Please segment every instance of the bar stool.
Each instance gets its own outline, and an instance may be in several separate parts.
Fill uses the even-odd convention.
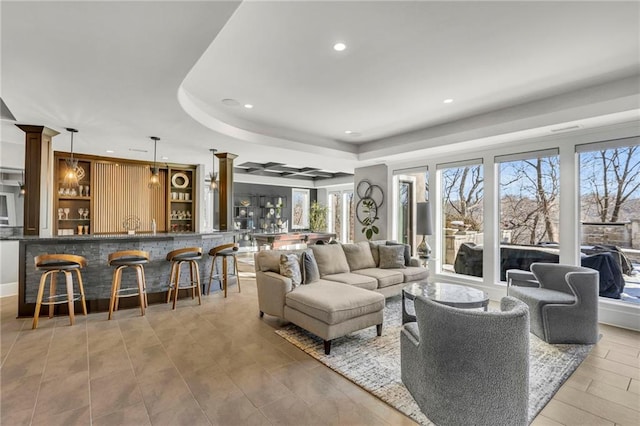
[[[149,263],[149,253],[145,251],[135,250],[125,250],[112,253],[108,256],[108,266],[116,266],[113,275],[108,319],[111,320],[114,310],[118,311],[119,301],[120,297],[128,297],[139,296],[140,302],[141,315],[145,316],[145,309],[148,305],[146,294],[146,284],[143,265]],[[122,271],[130,267],[136,271],[137,287],[121,288]]]
[[[169,252],[166,256],[166,260],[172,262],[171,265],[169,288],[167,296],[167,304],[171,299],[172,290],[174,291],[173,304],[173,308],[175,311],[178,295],[178,290],[192,288],[192,299],[194,298],[197,288],[198,300],[199,306],[201,302],[200,275],[197,261],[201,259],[202,255],[202,248],[196,247],[191,247],[176,250]],[[190,278],[189,285],[180,285],[180,272],[181,266],[184,262],[189,263],[190,273]]]
[[[207,294],[209,294],[212,280],[215,278],[219,279],[221,290],[224,289],[224,297],[227,298],[228,276],[235,276],[238,286],[239,293],[241,291],[238,270],[237,253],[240,246],[236,243],[229,243],[223,245],[217,246],[211,249],[208,254],[212,257],[211,270],[207,290]],[[220,273],[214,274],[214,269],[216,266],[216,259],[219,255],[222,260],[222,279],[220,279]],[[234,273],[228,273],[227,259],[231,257],[233,258],[234,266]]]
[[[66,254],[45,254],[34,257],[36,270],[44,272],[41,278],[37,297],[32,329],[37,329],[39,316],[42,304],[49,305],[49,318],[53,318],[55,304],[67,303],[69,312],[70,325],[74,325],[75,320],[74,309],[74,301],[80,300],[85,317],[87,313],[83,283],[80,271],[87,263],[86,259],[82,256]],[[64,272],[66,280],[66,294],[56,295],[56,274]],[[78,286],[80,291],[79,295],[73,291],[73,274],[74,270],[77,275]],[[43,303],[44,289],[45,291],[47,277],[50,277],[49,294]]]

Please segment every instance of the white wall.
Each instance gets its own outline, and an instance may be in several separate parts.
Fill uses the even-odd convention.
[[[384,198],[382,205],[378,207],[377,214],[379,218],[374,224],[380,229],[377,235],[373,235],[372,240],[379,240],[388,239],[389,234],[391,227],[391,218],[392,212],[390,200],[392,176],[386,164],[379,164],[379,165],[357,168],[354,175],[354,193],[356,204],[356,215],[357,213],[357,207],[360,197],[357,192],[358,185],[361,181],[366,180],[372,185],[377,185],[381,188]],[[361,231],[362,227],[356,219],[355,241],[366,241],[366,237]]]
[[[0,297],[18,294],[18,263],[19,241],[5,241],[0,241]]]

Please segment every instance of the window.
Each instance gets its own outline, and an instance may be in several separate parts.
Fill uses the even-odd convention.
[[[437,167],[441,171],[442,220],[445,232],[443,237],[444,245],[443,249],[444,257],[442,264],[443,272],[454,272],[460,274],[482,277],[482,248],[476,246],[481,246],[483,241],[483,166],[477,161]]]
[[[393,236],[398,242],[409,244],[412,248],[412,253],[416,253],[417,245],[422,239],[423,235],[416,235],[417,221],[423,218],[416,218],[416,204],[424,202],[428,200],[428,172],[422,167],[414,169],[406,169],[394,172],[395,176],[394,182],[396,202],[394,206],[395,212],[394,219],[395,233]]]
[[[609,252],[617,264],[613,269],[621,271],[624,283],[616,282],[615,273],[611,280],[617,285],[599,291],[601,296],[621,299],[629,302],[640,303],[640,152],[639,137],[578,146],[580,173],[580,219],[581,251],[585,256]]]
[[[343,242],[353,242],[355,237],[355,223],[353,191],[335,191],[329,193],[329,231],[336,234],[336,238]]]
[[[529,270],[530,264],[534,262],[559,262],[559,158],[557,149],[550,150],[497,157],[495,161],[499,166],[499,204],[500,278],[501,282],[506,280],[506,270],[511,269]]]

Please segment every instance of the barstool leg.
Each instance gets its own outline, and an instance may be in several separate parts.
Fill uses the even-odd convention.
[[[118,282],[120,278],[121,271],[121,267],[117,267],[114,271],[113,274],[110,300],[108,320],[111,320],[115,307],[116,300],[117,298]]]
[[[149,307],[148,306],[148,299],[146,291],[146,279],[143,265],[140,265],[140,269],[142,277],[143,286],[144,294],[145,308]]]
[[[197,289],[199,306],[200,304],[201,306],[201,294],[200,279],[200,275],[199,271],[198,264],[196,261],[192,261],[194,267],[196,278],[196,282],[195,284]]]
[[[223,278],[224,283],[223,285],[224,291],[224,295],[225,299],[227,297],[228,281],[228,272],[227,259],[226,257],[222,257],[223,271]]]
[[[74,307],[73,292],[73,282],[72,273],[69,271],[64,271],[66,279],[66,285],[68,301],[69,317],[70,321],[70,325],[74,325],[75,321]]]
[[[75,270],[77,276],[79,288],[81,296],[81,303],[83,311],[83,313],[86,317],[87,311],[85,297],[84,288],[82,279],[81,274],[79,269]]]
[[[194,281],[194,263],[193,261],[189,261],[189,272],[190,280],[191,294],[193,300],[195,298],[195,294]],[[199,286],[199,282],[197,285]]]
[[[137,274],[138,287],[140,303],[141,313],[142,317],[145,315],[145,306],[146,302],[145,297],[143,267],[140,265],[136,265],[135,267]]]
[[[176,271],[174,275],[174,280],[175,278],[174,285],[175,285],[173,301],[173,305],[172,309],[175,310],[176,308],[177,301],[179,290],[180,273],[182,261],[178,261],[177,263],[176,261]]]
[[[241,292],[240,281],[239,273],[238,268],[238,264],[236,256],[234,256],[234,266],[236,279],[239,293]]]
[[[42,303],[43,293],[44,295],[44,289],[46,285],[46,277],[51,272],[45,272],[41,277],[36,303],[32,327],[33,330],[37,328],[40,311]]]
[[[52,275],[50,278],[49,298],[49,302],[51,302],[55,299],[51,299],[55,296],[57,290],[56,289],[56,284],[57,275],[58,271],[52,271]],[[53,318],[54,314],[55,304],[49,304],[49,318]]]
[[[210,293],[211,284],[214,276],[214,269],[216,265],[216,261],[217,257],[215,254],[212,259],[211,268],[206,294],[209,295]]]
[[[168,289],[166,304],[167,302],[168,304],[171,299],[172,290],[173,286],[176,263],[177,262],[173,261],[171,263],[170,275],[169,284],[169,291]]]
[[[118,311],[119,309],[119,305],[120,295],[119,295],[121,287],[122,277],[123,271],[128,267],[124,265],[123,265],[119,267],[118,266],[119,271],[116,289],[116,294],[114,306],[114,311]]]

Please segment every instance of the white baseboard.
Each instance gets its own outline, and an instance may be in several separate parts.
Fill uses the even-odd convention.
[[[0,297],[4,297],[16,295],[18,294],[18,282],[14,282],[10,283],[6,283],[0,284]]]

